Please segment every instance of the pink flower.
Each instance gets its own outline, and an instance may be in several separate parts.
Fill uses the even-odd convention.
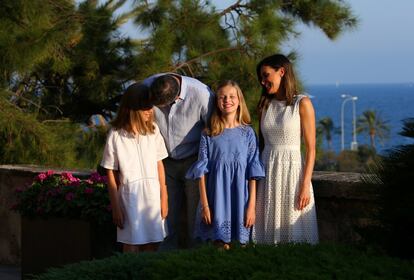
[[[42,182],[49,176],[45,173],[40,173],[40,174],[36,176],[35,180]]]
[[[87,194],[91,194],[95,191],[94,190],[93,188],[86,187],[88,188],[85,188],[84,193]]]
[[[71,173],[67,172],[63,172],[62,174],[61,172],[61,178],[65,185],[75,186],[79,186],[80,184],[80,179],[73,176]]]
[[[75,196],[75,194],[71,192],[69,192],[65,195],[65,199],[68,201],[74,200],[73,199]]]
[[[87,178],[84,182],[91,185],[95,183],[91,180],[89,179],[88,179]]]
[[[36,176],[35,180],[42,182],[46,179],[54,174],[54,171],[52,170],[48,170],[47,172],[43,173],[41,173],[37,176]]]
[[[64,179],[65,179],[69,181],[70,182],[78,182],[81,180],[77,178],[72,175],[71,173],[67,172],[63,172],[61,175],[63,180]]]

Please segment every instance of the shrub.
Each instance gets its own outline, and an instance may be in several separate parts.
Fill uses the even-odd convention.
[[[34,278],[39,280],[100,279],[194,279],[331,279],[412,279],[414,275],[414,268],[412,263],[360,251],[354,248],[329,244],[322,244],[315,246],[304,244],[286,244],[275,247],[271,246],[261,246],[242,248],[235,248],[228,251],[221,251],[211,246],[204,246],[198,249],[177,251],[163,253],[121,254],[105,259],[69,265],[62,268],[54,268],[45,273]]]
[[[106,183],[106,178],[96,173],[92,173],[90,178],[82,180],[67,172],[56,174],[52,171],[38,174],[32,183],[29,187],[16,190],[17,203],[12,208],[21,213],[21,216],[46,218],[51,217],[62,217],[87,220],[102,225],[107,224],[111,224],[111,211],[109,198]]]
[[[370,184],[379,184],[382,188],[380,195],[380,210],[376,218],[381,222],[382,225],[372,228],[368,233],[371,236],[367,239],[372,239],[390,254],[395,256],[414,259],[414,240],[412,230],[414,227],[414,190],[413,186],[414,178],[414,144],[408,144],[395,147],[377,164],[374,177],[366,177],[365,181]],[[414,119],[406,119],[404,123],[403,131],[401,135],[414,139]]]

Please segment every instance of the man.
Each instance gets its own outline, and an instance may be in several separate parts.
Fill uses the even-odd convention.
[[[199,198],[198,181],[184,179],[186,172],[197,159],[200,137],[202,131],[208,123],[213,109],[214,94],[207,86],[196,79],[171,73],[153,75],[144,80],[144,84],[150,87],[150,101],[155,105],[154,110],[157,123],[164,138],[169,157],[163,161],[165,169],[168,194],[169,212],[167,219],[169,234],[161,246],[162,250],[174,249],[179,247],[179,240],[185,242],[180,247],[190,247],[195,244],[193,237],[195,216]],[[185,229],[182,228],[181,216],[183,218],[183,211],[187,213]],[[186,232],[188,236],[180,236]]]

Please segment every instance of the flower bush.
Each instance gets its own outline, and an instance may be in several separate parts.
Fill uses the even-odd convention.
[[[50,217],[61,217],[85,220],[99,224],[111,223],[111,209],[109,197],[106,185],[107,181],[106,176],[101,176],[97,173],[92,173],[88,179],[80,179],[67,172],[57,174],[52,171],[47,171],[36,176],[33,182],[29,187],[16,190],[17,202],[12,208],[21,213],[22,216],[47,218]]]

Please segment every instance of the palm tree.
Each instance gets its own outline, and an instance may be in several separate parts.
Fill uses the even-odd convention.
[[[331,150],[332,150],[332,132],[334,128],[333,122],[331,118],[329,117],[325,117],[321,119],[320,119],[318,123],[318,132],[319,132],[323,135],[324,135],[328,145],[328,149]]]
[[[381,141],[387,139],[389,136],[390,129],[388,125],[388,121],[383,120],[379,113],[374,110],[368,110],[363,112],[362,116],[359,117],[357,123],[357,133],[364,132],[368,132],[370,139],[371,147],[375,149],[376,145],[375,144],[375,138],[378,137]]]

